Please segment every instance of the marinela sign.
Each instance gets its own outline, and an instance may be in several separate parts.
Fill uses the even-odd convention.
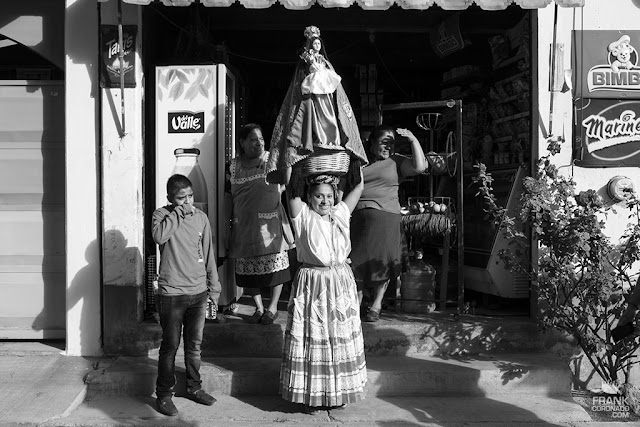
[[[584,107],[577,110],[576,136],[574,144],[577,163],[581,166],[615,167],[634,166],[640,165],[640,101],[613,100],[583,99]]]
[[[640,31],[625,31],[575,30],[574,35],[574,59],[573,69],[577,70],[575,84],[577,97],[594,98],[625,98],[640,99],[640,70],[639,57],[637,48],[640,48]]]

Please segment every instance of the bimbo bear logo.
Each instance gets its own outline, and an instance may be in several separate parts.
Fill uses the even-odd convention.
[[[168,133],[204,133],[204,112],[198,112],[196,113],[188,111],[181,111],[177,112],[168,112]]]
[[[630,37],[627,35],[622,35],[618,41],[610,43],[608,47],[609,55],[608,60],[612,70],[617,73],[620,73],[620,69],[623,68],[630,70],[636,66],[638,58],[637,52],[630,43]]]
[[[630,36],[626,35],[622,35],[619,39],[608,44],[607,49],[607,65],[597,65],[593,67],[588,71],[587,80],[589,92],[603,90],[627,92],[632,91],[640,91],[640,70],[637,66],[638,60],[638,53],[632,45]]]

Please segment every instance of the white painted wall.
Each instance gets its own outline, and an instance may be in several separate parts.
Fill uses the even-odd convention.
[[[144,269],[144,230],[143,181],[143,96],[144,92],[141,53],[142,47],[141,6],[122,4],[123,25],[137,25],[135,66],[136,70],[136,88],[124,88],[125,112],[125,137],[121,136],[121,88],[102,89],[102,117],[103,195],[104,253],[104,284],[122,286],[142,286]],[[101,25],[117,25],[117,1],[101,3]]]
[[[98,159],[98,111],[96,99],[98,92],[98,22],[96,0],[66,0],[65,19],[66,113],[66,171],[67,299],[67,331],[66,354],[87,356],[100,355],[102,350],[101,337],[101,258],[100,208],[99,203],[100,193]]]
[[[564,43],[564,64],[566,69],[571,68],[571,42],[572,30],[640,30],[640,0],[587,0],[584,8],[558,8],[557,43]],[[553,129],[551,131],[553,135],[565,135],[566,140],[559,155],[555,156],[558,166],[568,166],[561,169],[563,173],[572,174],[577,183],[578,190],[592,189],[597,190],[606,185],[611,177],[618,175],[625,175],[632,179],[638,192],[640,189],[640,168],[590,168],[570,167],[573,135],[572,115],[573,95],[570,91],[565,93],[555,93]],[[542,126],[547,129],[549,122],[550,102],[551,98],[549,90],[550,47],[552,42],[554,17],[554,7],[551,5],[538,11],[538,35],[539,109]],[[627,223],[628,212],[624,209],[618,209],[618,213],[609,215],[607,222],[606,233],[616,240],[624,230]],[[539,137],[541,153],[546,151],[545,134],[540,128]]]

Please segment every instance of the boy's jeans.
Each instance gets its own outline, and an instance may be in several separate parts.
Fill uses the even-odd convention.
[[[184,346],[186,373],[186,387],[188,392],[195,392],[201,388],[201,382],[199,370],[201,363],[201,345],[205,320],[207,301],[207,291],[197,295],[181,295],[169,296],[160,294],[156,296],[157,308],[162,329],[162,340],[159,353],[158,368],[158,375],[156,385],[156,394],[158,398],[172,396],[175,383],[175,357],[179,346],[182,328],[184,324]]]

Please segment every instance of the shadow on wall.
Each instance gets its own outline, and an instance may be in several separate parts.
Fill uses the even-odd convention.
[[[105,231],[103,239],[104,264],[103,269],[103,280],[105,285],[136,285],[140,281],[136,278],[138,269],[141,265],[142,261],[139,248],[127,246],[128,242],[121,231],[114,229]]]
[[[100,246],[95,239],[87,247],[85,251],[85,259],[87,263],[84,267],[82,267],[70,281],[66,294],[67,312],[71,311],[80,303],[82,307],[79,321],[80,329],[78,332],[72,330],[67,332],[72,334],[79,333],[79,354],[95,354],[95,349],[101,348],[102,338],[100,334],[96,334],[91,331],[101,331],[100,325],[96,325],[91,322],[100,322],[100,316],[94,313],[94,307],[100,307],[100,293],[92,289],[100,285],[95,280],[95,272],[99,270],[100,259],[99,261]],[[38,322],[37,317],[34,326]]]

